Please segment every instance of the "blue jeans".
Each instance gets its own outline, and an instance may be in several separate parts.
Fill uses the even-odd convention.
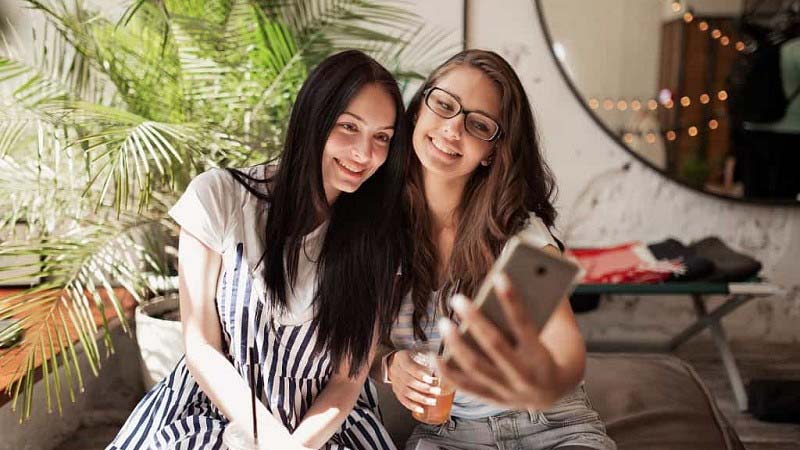
[[[418,424],[406,444],[405,450],[528,450],[578,448],[601,450],[616,450],[616,445],[608,436],[597,412],[593,410],[583,387],[581,385],[576,391],[560,401],[550,409],[542,411],[511,411],[494,416],[478,419],[468,419],[453,417],[447,422],[441,425]]]

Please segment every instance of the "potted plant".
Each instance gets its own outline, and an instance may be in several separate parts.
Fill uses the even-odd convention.
[[[22,419],[30,414],[33,378],[40,359],[49,398],[52,393],[61,411],[61,382],[71,389],[82,382],[80,374],[69,371],[66,381],[53,376],[61,366],[79,371],[72,337],[77,337],[95,375],[103,357],[112,349],[107,320],[98,326],[91,320],[93,307],[104,317],[111,308],[125,330],[129,330],[118,292],[121,287],[143,306],[160,292],[154,280],[174,280],[175,264],[166,262],[179,230],[166,213],[195,175],[213,166],[247,166],[278,155],[292,101],[310,67],[322,58],[343,48],[360,48],[380,60],[404,82],[421,78],[430,66],[452,50],[439,31],[423,31],[423,24],[414,14],[385,1],[347,0],[301,0],[278,2],[262,0],[132,0],[118,17],[112,17],[74,2],[27,0],[27,5],[46,17],[47,29],[36,34],[34,57],[10,49],[0,59],[0,194],[3,210],[0,231],[23,220],[28,226],[16,242],[0,243],[0,256],[36,255],[36,262],[29,267],[42,282],[15,295],[0,299],[0,318],[18,318],[27,335],[14,351],[23,356],[18,367],[2,367],[23,374],[4,387],[22,407]],[[0,280],[14,269],[0,267]],[[99,332],[103,337],[102,351],[95,338]]]

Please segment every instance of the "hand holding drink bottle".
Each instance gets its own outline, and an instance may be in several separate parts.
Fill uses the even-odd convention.
[[[391,355],[388,361],[388,377],[395,395],[400,403],[412,412],[413,417],[422,422],[432,424],[439,424],[448,420],[454,396],[454,387],[437,375],[435,368],[435,364],[439,351],[439,344],[433,344],[429,342],[418,342],[412,348],[398,351]]]

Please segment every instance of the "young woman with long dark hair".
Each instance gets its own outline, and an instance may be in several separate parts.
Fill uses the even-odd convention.
[[[348,51],[327,58],[310,73],[294,104],[280,161],[239,170],[213,169],[196,177],[170,213],[181,227],[179,250],[180,298],[185,354],[173,372],[153,388],[137,406],[109,449],[167,448],[219,448],[228,423],[251,424],[250,391],[256,390],[258,435],[270,448],[394,448],[376,416],[374,394],[365,380],[377,339],[393,310],[391,289],[400,258],[399,203],[404,163],[404,113],[401,95],[395,80],[383,67],[362,52]],[[254,369],[256,381],[250,386],[247,374]]]
[[[451,362],[440,367],[441,375],[457,386],[450,420],[442,425],[418,425],[405,447],[412,450],[422,439],[448,449],[514,449],[589,448],[604,450],[615,448],[596,412],[591,409],[581,382],[585,366],[585,346],[567,299],[563,299],[544,328],[536,331],[505,277],[497,279],[498,294],[515,336],[513,343],[476,310],[465,296],[473,296],[511,236],[522,232],[548,252],[559,253],[560,243],[550,234],[557,214],[551,202],[555,188],[553,177],[540,151],[532,110],[522,84],[511,66],[496,53],[470,49],[452,57],[432,73],[411,101],[408,110],[414,153],[408,152],[409,171],[403,193],[408,251],[399,285],[406,294],[390,336],[390,344],[372,373],[390,384],[399,402],[417,412],[436,401],[428,371],[413,360],[409,349],[416,341],[432,341],[435,348],[442,338],[453,353]],[[467,323],[481,350],[471,347],[459,336],[448,316]]]

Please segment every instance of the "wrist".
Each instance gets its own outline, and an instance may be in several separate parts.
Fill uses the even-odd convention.
[[[388,353],[382,358],[381,366],[382,370],[382,380],[384,384],[391,384],[390,371],[390,367],[392,363],[394,356],[397,352],[396,350]]]

